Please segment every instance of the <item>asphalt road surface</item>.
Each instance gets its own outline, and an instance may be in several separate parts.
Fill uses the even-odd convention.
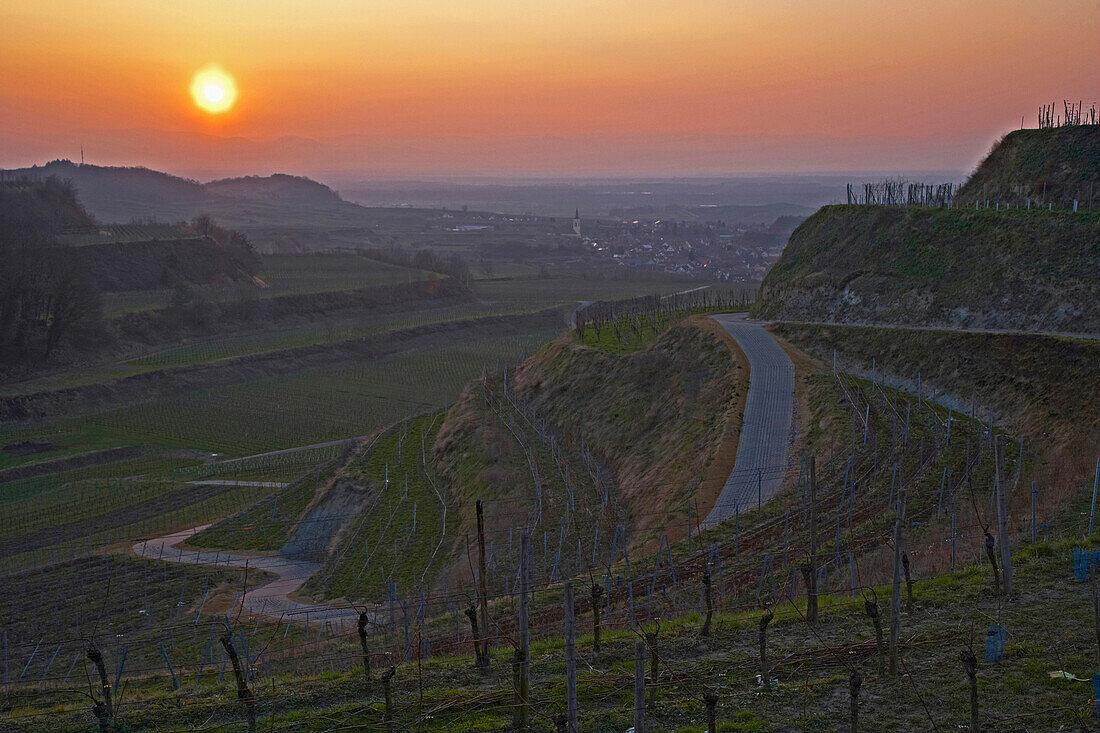
[[[779,490],[786,472],[788,447],[793,411],[794,368],[790,358],[760,322],[748,321],[743,313],[713,316],[735,339],[749,360],[750,378],[738,449],[734,466],[713,508],[701,525],[702,530],[715,526],[733,517],[738,510],[744,511],[768,500]]]

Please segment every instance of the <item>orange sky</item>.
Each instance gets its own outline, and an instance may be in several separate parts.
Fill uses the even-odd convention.
[[[1033,125],[1034,107],[1042,100],[1099,96],[1100,4],[1095,0],[1024,2],[1013,0],[862,0],[674,0],[464,0],[191,0],[187,2],[39,0],[0,5],[0,142],[0,166],[32,162],[25,157],[100,131],[144,129],[166,133],[146,151],[156,162],[216,169],[225,150],[179,141],[179,133],[266,140],[292,135],[346,146],[343,136],[435,150],[443,171],[460,158],[454,138],[494,139],[516,136],[554,136],[564,146],[613,135],[645,137],[643,148],[688,135],[715,140],[766,135],[831,137],[852,153],[852,168],[874,168],[858,144],[863,138],[912,137],[929,141],[907,155],[925,168],[959,167],[957,144],[978,145],[976,160],[999,131],[1019,126],[1021,114]],[[235,75],[241,96],[234,111],[216,118],[194,109],[187,91],[192,73],[213,62]],[[814,164],[821,142],[793,140]],[[272,162],[310,167],[309,158]],[[104,146],[105,157],[119,158],[117,147]],[[622,170],[630,170],[630,153],[623,153]],[[956,143],[937,150],[937,138]]]

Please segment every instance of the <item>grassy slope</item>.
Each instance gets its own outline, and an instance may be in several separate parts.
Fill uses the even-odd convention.
[[[270,459],[289,459],[290,462],[272,461],[271,468],[261,469],[261,459],[246,460],[225,465],[216,474],[205,471],[201,474],[205,480],[213,480],[212,475],[227,480],[284,482],[291,476],[295,476],[289,484],[233,516],[227,517],[188,539],[188,546],[234,550],[276,551],[286,543],[298,522],[319,491],[327,485],[349,458],[352,448],[334,447],[296,453],[271,456]],[[234,470],[239,465],[246,468]]]
[[[428,456],[441,422],[438,414],[402,422],[388,430],[340,471],[335,480],[352,483],[368,491],[367,503],[357,512],[347,517],[331,556],[303,588],[303,594],[318,598],[341,598],[378,601],[386,600],[392,582],[400,598],[432,586],[433,577],[450,558],[454,542],[454,506],[448,493],[435,477],[431,466],[425,466],[422,457]]]
[[[732,414],[747,387],[746,368],[732,358],[728,346],[702,318],[691,324],[675,325],[648,349],[626,357],[616,357],[559,340],[522,365],[515,379],[517,392],[553,423],[566,426],[574,443],[582,438],[610,465],[626,506],[638,515],[634,525],[641,538],[656,530],[655,517],[664,516],[671,525],[673,516],[686,512],[684,502],[695,498],[698,513],[707,512],[722,484],[703,486],[701,480],[715,454]]]
[[[1072,205],[1072,198],[1085,199],[1090,183],[1100,182],[1100,125],[1019,130],[1011,132],[1001,139],[958,193],[956,200],[965,205],[987,198],[993,200],[1006,195],[1014,202],[1022,197],[1041,202],[1046,186],[1046,200],[1061,206]]]
[[[736,426],[748,376],[708,319],[675,325],[644,351],[620,356],[577,344],[572,336],[563,336],[528,359],[510,374],[512,398],[550,425],[579,485],[576,495],[586,494],[599,503],[579,454],[582,439],[606,474],[614,477],[616,500],[621,500],[627,512],[602,530],[606,538],[619,520],[634,528],[634,541],[654,540],[666,529],[658,529],[658,517],[673,539],[686,533],[687,500],[695,500],[694,515],[705,514],[720,490],[728,468],[731,419]],[[448,439],[436,446],[446,474],[456,491],[470,499],[486,496],[496,499],[519,491],[533,495],[520,502],[511,501],[507,515],[536,514],[531,472],[526,460],[509,435],[508,425],[522,427],[527,443],[540,451],[547,450],[515,408],[512,416],[487,420],[459,412],[450,415],[441,435]],[[540,457],[542,477],[552,485],[559,480],[547,459]],[[721,463],[725,471],[707,471],[714,462]]]
[[[1100,176],[1100,126],[1013,131],[999,142],[959,192],[951,210],[872,206],[826,206],[796,229],[783,255],[764,280],[755,313],[762,317],[787,320],[896,323],[1078,332],[1100,332],[1100,215],[1095,211],[1067,212],[1064,207],[1088,196]],[[1017,208],[1007,211],[994,208],[966,209],[976,201],[1003,199]],[[1027,198],[1052,202],[1063,211],[1025,210]]]
[[[909,390],[916,391],[916,377],[920,373],[926,398],[936,391],[952,396],[959,408],[966,412],[973,397],[977,402],[978,417],[986,417],[990,405],[994,406],[996,422],[1023,436],[1043,453],[1044,463],[1034,476],[1045,485],[1063,486],[1092,476],[1096,446],[1100,444],[1100,406],[1095,391],[1080,387],[1100,382],[1100,345],[1095,341],[1039,336],[954,333],[946,331],[912,331],[858,327],[776,324],[772,329],[798,347],[829,362],[836,348],[843,368],[857,368],[869,375],[873,358],[880,375],[890,374],[905,381]],[[1056,495],[1044,500],[1057,501]]]
[[[822,600],[821,622],[811,631],[803,622],[804,601],[787,601],[784,564],[776,572],[776,611],[768,636],[777,688],[764,694],[757,685],[756,630],[760,612],[751,606],[763,552],[779,560],[785,513],[791,526],[791,560],[797,561],[805,545],[805,519],[799,520],[797,491],[787,492],[761,513],[742,516],[740,554],[730,552],[728,526],[706,536],[726,549],[718,574],[719,608],[710,640],[699,637],[698,559],[681,544],[673,548],[681,569],[679,590],[670,576],[662,575],[658,588],[667,587],[653,609],[668,617],[656,639],[661,665],[656,704],[647,716],[647,730],[697,733],[703,729],[702,693],[716,692],[723,730],[762,731],[801,729],[844,730],[848,709],[848,664],[855,664],[863,675],[860,720],[867,730],[908,730],[956,727],[968,719],[967,687],[957,654],[970,643],[978,655],[979,704],[985,727],[996,730],[1073,728],[1088,713],[1091,691],[1087,684],[1049,678],[1050,669],[1089,676],[1095,647],[1088,589],[1069,580],[1068,550],[1079,540],[1061,538],[1068,532],[1059,522],[1044,531],[1055,539],[1025,546],[1015,554],[1017,597],[1009,603],[990,594],[988,570],[978,565],[972,523],[961,521],[960,571],[939,576],[930,546],[943,527],[925,516],[935,505],[936,462],[910,485],[913,526],[908,548],[917,578],[913,611],[902,609],[903,675],[895,679],[877,671],[872,630],[860,598],[846,598],[847,562],[837,578],[831,568],[822,589],[840,593]],[[508,645],[496,650],[493,673],[483,678],[470,668],[468,636],[456,658],[440,642],[454,633],[446,604],[424,631],[444,653],[399,667],[393,684],[398,729],[509,731],[511,707]],[[290,666],[276,666],[280,644],[277,633],[269,644],[275,684],[258,687],[260,718],[297,731],[325,730],[335,724],[377,726],[382,715],[379,689],[365,687],[356,661],[357,639],[351,635],[290,645]],[[889,604],[888,576],[875,560],[891,517],[884,512],[889,472],[886,446],[900,428],[891,416],[906,397],[854,379],[834,380],[826,370],[805,361],[801,375],[814,397],[809,440],[819,451],[821,438],[847,435],[847,425],[867,400],[872,408],[872,434],[883,442],[879,471],[862,478],[873,460],[870,444],[857,450],[857,472],[861,477],[855,532],[844,532],[843,545],[857,549],[861,580],[874,588],[883,609]],[[581,603],[578,644],[581,728],[608,733],[629,727],[634,635],[627,630],[627,604],[617,585],[600,654],[592,653],[588,614]],[[180,692],[170,693],[164,681],[133,686],[125,721],[138,729],[241,720],[230,683],[186,674]],[[549,589],[536,592],[531,671],[534,725],[545,729],[564,706],[562,648],[557,619],[544,615],[560,603],[560,591]],[[29,730],[76,729],[87,724],[86,704],[55,705],[49,721],[34,715],[41,707],[16,705],[17,720]],[[899,454],[912,462],[917,442],[930,446],[936,440],[929,409],[914,404],[911,441]],[[1005,659],[998,663],[981,662],[985,630],[995,620],[1010,629]],[[837,467],[821,458],[818,473],[826,527],[840,486]],[[336,667],[332,672],[292,663],[304,648]],[[959,460],[964,438],[984,429],[961,423],[948,460]],[[375,649],[401,649],[400,622],[395,633],[374,638]],[[983,499],[988,496],[988,453],[975,486]],[[494,613],[506,623],[515,610],[504,598]],[[829,559],[834,551],[826,540],[820,554]],[[855,398],[854,406],[839,387],[843,384]],[[640,597],[634,603],[640,617],[645,606]],[[969,500],[962,486],[960,506]]]
[[[1100,215],[1014,211],[851,206],[827,206],[801,225],[792,236],[783,256],[764,280],[755,313],[759,317],[784,320],[871,322],[1087,332],[1100,332]]]
[[[684,318],[685,314],[702,315],[733,312],[730,307],[709,306],[705,307],[694,307],[687,311],[670,312],[666,311],[640,316],[628,316],[616,319],[614,322],[602,323],[598,331],[592,323],[586,323],[582,334],[573,333],[582,344],[614,355],[623,355],[636,352],[656,341],[670,326]]]

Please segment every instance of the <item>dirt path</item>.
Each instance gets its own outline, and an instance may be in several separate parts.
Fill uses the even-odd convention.
[[[277,450],[235,458],[226,459],[211,463],[210,466],[217,466],[239,462],[276,455],[286,454],[327,447],[348,444],[364,440],[371,436],[367,435],[363,435],[300,446]]]
[[[135,554],[186,564],[257,569],[276,575],[272,582],[247,591],[242,603],[248,613],[303,623],[319,620],[327,621],[357,619],[360,612],[352,608],[339,608],[301,603],[290,598],[320,567],[319,563],[300,560],[293,560],[280,556],[261,556],[210,551],[185,550],[176,546],[210,525],[204,525],[134,544],[132,548]]]

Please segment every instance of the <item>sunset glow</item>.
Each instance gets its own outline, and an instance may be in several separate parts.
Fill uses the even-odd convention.
[[[763,2],[620,0],[564,0],[552,4],[495,0],[362,3],[351,0],[143,3],[126,0],[48,0],[0,5],[0,26],[5,28],[0,94],[5,134],[21,136],[0,150],[16,147],[50,156],[89,142],[103,160],[116,158],[110,131],[139,129],[157,132],[154,163],[203,167],[222,163],[225,154],[184,149],[173,136],[196,134],[263,142],[289,138],[319,141],[308,160],[288,154],[282,162],[311,169],[379,164],[374,150],[417,150],[437,169],[574,169],[558,157],[593,150],[593,168],[627,170],[661,159],[689,173],[698,163],[675,154],[692,140],[743,155],[701,156],[698,164],[729,171],[870,167],[887,139],[905,139],[909,150],[880,165],[919,165],[925,168],[972,165],[987,151],[989,138],[1032,118],[1039,103],[1097,96],[1095,61],[1100,55],[1100,5],[1091,0],[1006,5],[996,0],[932,0],[917,5],[875,0]],[[236,81],[193,91],[194,71],[216,59]],[[605,136],[640,140],[621,152],[599,142]],[[470,143],[509,151],[465,158]],[[525,154],[521,141],[537,138],[545,152]],[[759,153],[771,145],[790,159]],[[95,139],[72,131],[99,130]],[[825,156],[820,140],[834,141]],[[2,159],[0,165],[34,161]]]

